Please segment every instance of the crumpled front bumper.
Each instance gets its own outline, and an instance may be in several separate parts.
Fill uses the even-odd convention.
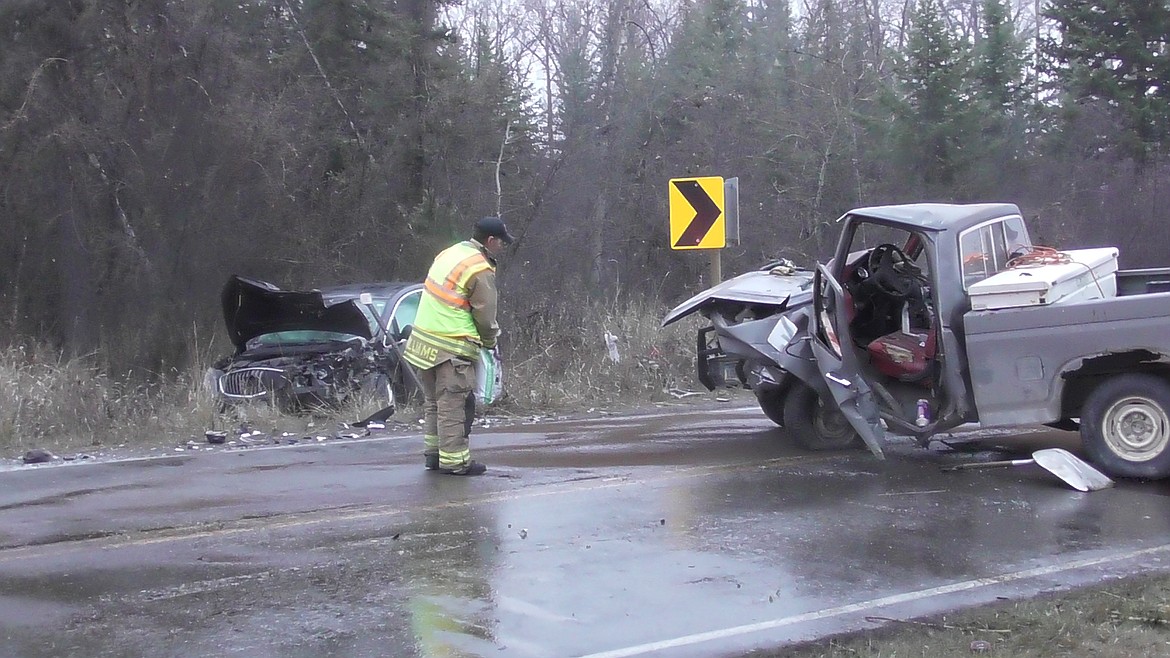
[[[724,353],[718,341],[715,327],[709,326],[698,330],[697,334],[696,373],[698,381],[709,390],[713,391],[718,388],[737,388],[746,384],[743,378],[743,358]]]

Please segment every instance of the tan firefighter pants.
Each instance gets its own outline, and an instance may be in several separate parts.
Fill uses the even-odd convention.
[[[459,358],[452,358],[429,369],[418,371],[424,396],[424,429],[425,451],[429,455],[438,452],[440,469],[456,469],[470,462],[469,434],[474,414],[475,399],[474,390],[476,379],[474,362]]]

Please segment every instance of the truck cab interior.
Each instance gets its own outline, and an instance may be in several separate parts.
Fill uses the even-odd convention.
[[[875,391],[891,430],[924,436],[949,406],[949,393],[942,384],[941,322],[934,288],[939,274],[931,270],[932,263],[946,261],[950,254],[930,254],[931,244],[913,229],[863,222],[854,226],[848,247],[849,256],[841,276],[845,309],[852,341],[863,375]],[[1030,249],[1030,240],[1021,217],[999,218],[960,233],[959,254],[964,289],[1007,269],[1013,257]]]
[[[847,265],[844,278],[845,298],[850,310],[850,330],[855,346],[863,352],[872,368],[886,379],[928,387],[932,384],[933,364],[937,349],[936,320],[931,297],[930,273],[923,240],[916,234],[901,231],[900,242],[883,242],[854,254]],[[883,239],[898,239],[898,236],[887,236]]]

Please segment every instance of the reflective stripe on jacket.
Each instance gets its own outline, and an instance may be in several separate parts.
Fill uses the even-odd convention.
[[[465,241],[446,249],[435,258],[424,283],[424,292],[405,352],[406,360],[416,367],[425,369],[435,366],[442,355],[455,355],[474,360],[478,358],[482,340],[473,318],[469,298],[469,283],[476,276],[485,271],[494,272],[494,267],[473,241]]]

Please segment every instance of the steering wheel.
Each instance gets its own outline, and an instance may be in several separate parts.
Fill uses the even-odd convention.
[[[897,245],[889,243],[883,243],[874,248],[869,255],[868,264],[871,275],[870,279],[876,287],[884,293],[899,298],[906,298],[911,294],[920,275],[920,271]]]

